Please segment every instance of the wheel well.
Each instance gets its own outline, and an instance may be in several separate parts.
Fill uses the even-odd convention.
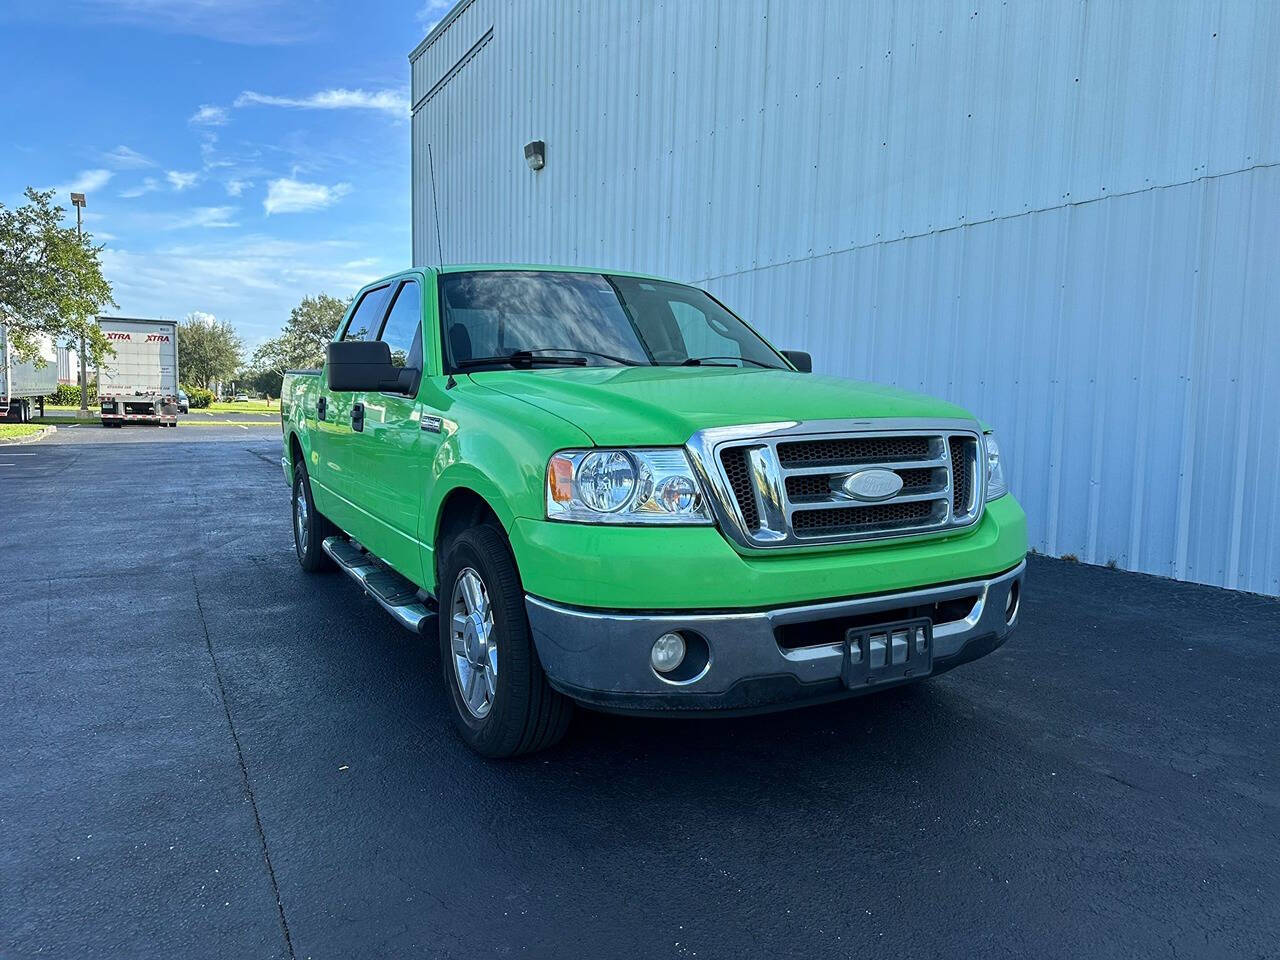
[[[468,528],[485,524],[491,525],[505,534],[500,519],[490,505],[476,492],[467,488],[457,488],[449,493],[441,504],[435,540],[435,554],[437,569],[437,579],[443,544],[455,535]]]
[[[301,446],[296,433],[290,433],[289,445],[290,461],[291,469],[296,469],[297,464],[302,460],[303,456]]]

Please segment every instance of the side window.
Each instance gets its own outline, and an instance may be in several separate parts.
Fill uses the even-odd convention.
[[[736,340],[718,333],[707,316],[700,310],[686,302],[672,300],[669,305],[685,344],[688,357],[716,356],[721,357],[742,357],[741,346]]]
[[[365,340],[373,338],[383,311],[387,294],[389,288],[385,285],[366,292],[353,312],[342,338],[344,340]]]
[[[422,303],[419,285],[413,281],[406,281],[399,288],[378,339],[389,344],[393,364],[398,367],[405,367],[417,370],[422,370],[422,344],[421,333]]]

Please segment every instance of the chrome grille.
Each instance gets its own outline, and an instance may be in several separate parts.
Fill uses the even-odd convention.
[[[732,447],[721,452],[721,460],[725,474],[743,517],[744,523],[749,527],[755,527],[760,524],[747,462],[746,448]]]
[[[835,422],[738,428],[722,428],[695,435],[689,447],[704,470],[712,471],[713,500],[727,531],[748,548],[816,544],[914,535],[966,526],[982,514],[978,425],[954,421],[892,421],[893,429],[875,429],[889,421],[858,421],[858,429],[824,429]],[[901,489],[882,500],[863,500],[842,486],[852,475],[870,468],[893,472],[901,482]]]
[[[948,442],[952,473],[953,497],[953,509],[958,513],[962,512],[969,501],[971,483],[973,474],[967,449],[968,442],[964,438],[952,436]]]
[[[929,438],[922,436],[890,436],[886,437],[854,437],[803,442],[784,442],[777,445],[779,464],[785,468],[814,466],[873,463],[887,461],[927,459],[930,455]]]
[[[832,479],[844,476],[838,473],[833,475],[813,474],[792,475],[786,478],[786,490],[789,498],[794,504],[809,501],[821,501],[829,499],[834,491]],[[919,492],[938,489],[945,484],[945,468],[931,468],[901,469],[895,471],[903,481],[904,492]],[[740,458],[746,459],[740,448],[729,451],[725,455],[736,455]],[[735,485],[735,495],[738,489]]]
[[[911,502],[819,510],[798,510],[793,516],[793,527],[797,535],[804,536],[828,532],[841,533],[871,528],[878,531],[894,529],[902,525],[915,525],[931,517],[936,511],[935,505],[929,501],[909,501]]]

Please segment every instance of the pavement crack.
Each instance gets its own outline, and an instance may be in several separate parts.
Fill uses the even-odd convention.
[[[1130,781],[1110,772],[1102,771],[1103,776],[1113,781],[1137,792],[1144,793],[1149,793],[1150,791]]]
[[[192,580],[198,615],[205,640],[207,652],[214,672],[221,702],[235,749],[245,792],[251,806],[254,822],[269,880],[275,899],[279,921],[288,957],[292,960],[297,960],[279,888],[270,855],[267,840],[238,734],[230,712],[223,677],[213,647],[206,619],[203,610],[197,581],[193,574]]]

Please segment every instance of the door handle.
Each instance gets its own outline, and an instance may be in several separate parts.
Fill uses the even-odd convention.
[[[322,421],[326,419],[327,409],[327,397],[322,396],[317,400],[316,409],[317,418]]]
[[[364,425],[364,415],[365,411],[364,404],[360,402],[356,402],[352,404],[351,415],[352,427],[354,431],[362,432]]]

